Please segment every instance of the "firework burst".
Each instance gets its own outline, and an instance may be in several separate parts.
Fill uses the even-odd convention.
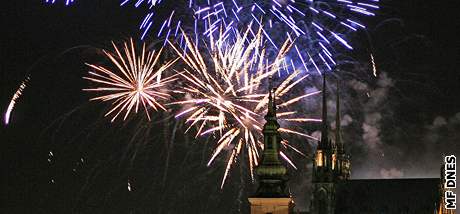
[[[85,89],[85,91],[98,92],[102,94],[90,99],[111,102],[113,107],[106,113],[106,116],[113,114],[112,122],[123,112],[125,120],[131,111],[138,112],[139,106],[143,107],[147,116],[151,120],[147,109],[150,107],[156,111],[161,110],[166,110],[162,102],[167,100],[171,97],[166,90],[166,85],[175,80],[174,76],[163,78],[165,71],[176,61],[175,59],[158,66],[162,49],[153,52],[147,51],[144,43],[141,51],[137,51],[131,38],[129,45],[126,41],[121,51],[113,42],[114,52],[103,51],[106,57],[110,60],[113,65],[113,70],[103,66],[87,64],[92,69],[87,77],[84,78],[99,85],[93,88]]]
[[[186,2],[166,1],[135,1],[137,7],[144,3],[150,10],[141,23],[142,39],[151,30],[156,37],[167,38],[180,36],[179,40],[184,40],[178,29],[186,26],[194,29],[195,43],[199,42],[198,35],[209,36],[214,33],[218,34],[219,27],[223,25],[228,30],[237,31],[238,27],[246,26],[251,22],[255,22],[254,31],[263,26],[262,32],[272,48],[278,50],[286,39],[297,40],[291,55],[296,58],[295,63],[302,66],[304,70],[319,73],[332,69],[337,63],[336,53],[342,50],[353,50],[352,44],[347,39],[348,34],[366,28],[365,24],[361,21],[364,17],[375,16],[376,12],[380,9],[379,0],[319,0],[315,1],[309,0],[301,1],[283,0],[189,0]],[[165,13],[159,13],[156,9],[167,7],[172,9]],[[178,14],[190,13],[185,19]],[[158,26],[156,29],[151,26]],[[190,21],[190,17],[195,18]]]
[[[156,37],[164,39],[174,38],[181,42],[184,38],[179,29],[184,28],[193,29],[195,36],[195,44],[199,42],[199,36],[210,36],[210,34],[218,34],[219,26],[225,26],[226,30],[236,32],[239,27],[246,26],[251,22],[255,22],[254,31],[263,26],[262,32],[270,45],[277,52],[286,39],[296,40],[292,51],[289,55],[297,66],[309,72],[319,73],[330,70],[341,61],[337,53],[354,49],[348,38],[350,33],[366,28],[362,18],[375,16],[380,7],[380,0],[306,0],[302,1],[286,0],[188,0],[184,1],[162,0],[120,0],[118,5],[123,6],[133,3],[136,8],[143,7],[149,11],[140,23],[141,40],[150,33]],[[75,0],[66,0],[66,5],[70,4]],[[49,3],[53,3],[57,0],[44,0]]]
[[[208,166],[212,164],[216,157],[224,151],[231,151],[222,181],[222,187],[232,165],[245,149],[252,179],[254,177],[253,170],[258,163],[260,152],[263,147],[261,132],[264,121],[263,117],[266,113],[268,100],[268,87],[264,87],[274,75],[278,74],[281,66],[285,65],[284,60],[286,54],[292,46],[292,42],[286,41],[281,48],[273,63],[269,64],[267,59],[263,42],[262,30],[260,29],[255,37],[249,40],[248,35],[251,30],[250,26],[246,32],[238,33],[234,39],[230,38],[228,34],[221,32],[220,36],[216,39],[211,38],[209,42],[208,56],[199,50],[188,36],[184,37],[188,51],[181,50],[170,42],[174,49],[188,67],[181,70],[178,74],[185,84],[184,88],[175,92],[184,95],[184,99],[173,103],[184,108],[176,114],[176,118],[184,118],[189,127],[187,132],[193,127],[197,128],[196,137],[211,135],[217,137],[215,149],[209,161]],[[297,111],[293,110],[293,105],[305,98],[319,93],[319,92],[290,96],[291,89],[307,78],[308,74],[293,70],[287,78],[281,80],[279,86],[274,92],[279,104],[278,118],[282,121],[295,122],[310,122],[319,120],[298,116]],[[285,133],[296,134],[310,138],[312,137],[299,131],[283,128],[279,130]],[[287,148],[291,148],[300,153],[285,140],[282,144]],[[288,163],[293,164],[283,152],[281,156],[286,159]]]
[[[203,3],[197,7],[195,14],[198,19],[204,21],[204,34],[209,34],[216,30],[219,24],[224,23],[228,29],[243,25],[249,22],[256,22],[255,29],[263,26],[263,32],[272,48],[278,50],[281,45],[286,39],[297,40],[290,55],[294,58],[297,66],[302,66],[304,70],[311,72],[319,73],[330,70],[337,64],[337,60],[336,53],[345,50],[353,50],[351,43],[347,39],[347,35],[352,32],[367,28],[360,20],[364,17],[369,16],[375,16],[375,11],[379,9],[379,0],[319,0],[315,1],[309,0],[302,1],[284,0],[235,0],[227,4],[226,1],[219,1],[216,3]],[[226,5],[226,9],[218,9],[225,7],[221,5]]]

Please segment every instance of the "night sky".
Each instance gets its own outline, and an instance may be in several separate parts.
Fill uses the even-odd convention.
[[[245,166],[234,172],[223,191],[219,187],[224,163],[207,169],[206,164],[210,152],[209,148],[180,134],[171,139],[174,123],[142,125],[145,120],[140,114],[124,122],[111,123],[103,117],[105,108],[103,104],[88,101],[89,96],[80,90],[88,85],[81,77],[89,71],[83,63],[100,59],[99,48],[108,48],[111,40],[120,41],[130,37],[139,38],[137,26],[145,11],[128,6],[122,8],[108,1],[80,1],[72,7],[46,5],[40,1],[18,0],[1,3],[1,16],[2,26],[0,54],[0,112],[5,112],[10,99],[26,76],[30,75],[31,79],[26,90],[16,105],[10,126],[1,125],[0,136],[2,170],[1,213],[147,213],[157,209],[162,213],[183,213],[185,209],[195,213],[235,213],[247,211],[247,201],[242,201],[253,189],[247,176],[239,176]],[[458,36],[455,32],[459,27],[458,8],[453,7],[454,1],[443,2],[418,0],[393,1],[382,0],[383,8],[378,16],[367,21],[369,33],[359,33],[353,41],[363,41],[352,54],[362,64],[369,66],[369,49],[373,54],[381,76],[377,78],[355,77],[346,79],[344,115],[349,115],[353,122],[344,129],[344,138],[349,141],[356,172],[352,178],[436,177],[441,163],[441,154],[460,154],[460,85]],[[308,182],[303,179],[309,176],[308,160],[298,160],[301,170],[292,172],[294,183],[305,189],[305,195],[297,198],[308,198]],[[375,147],[362,146],[370,139],[362,131],[366,124],[378,129],[379,137]],[[380,108],[373,106],[370,100],[362,101],[361,94],[375,92]],[[378,113],[382,118],[373,124],[367,120]],[[365,84],[368,89],[362,91],[356,87],[358,82]],[[378,158],[371,158],[369,154],[377,154]],[[307,206],[305,202],[299,202],[300,206]]]

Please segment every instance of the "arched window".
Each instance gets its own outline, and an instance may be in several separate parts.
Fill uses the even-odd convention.
[[[323,152],[320,150],[318,150],[316,154],[316,165],[322,167],[324,165],[323,160]]]
[[[321,188],[317,193],[317,209],[319,214],[326,214],[328,204],[327,201],[327,191],[323,188]]]

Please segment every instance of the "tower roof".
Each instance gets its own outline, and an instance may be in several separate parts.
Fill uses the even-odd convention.
[[[436,208],[436,204],[440,196],[438,190],[439,178],[429,178],[425,179],[374,179],[350,180],[339,182],[336,186],[335,203],[335,213],[346,214],[375,213],[389,213],[432,214]]]
[[[337,78],[337,82],[336,101],[336,135],[335,144],[339,152],[342,153],[344,152],[344,147],[341,136],[341,124],[340,105],[340,92],[339,85],[339,81]]]
[[[276,89],[272,87],[271,78],[270,79],[269,90],[268,105],[267,109],[267,113],[265,116],[266,123],[264,126],[264,130],[268,128],[275,129],[277,130],[279,127],[279,125],[277,121],[276,112],[276,104],[274,92],[276,91]]]
[[[322,99],[322,121],[321,138],[320,142],[318,146],[319,149],[325,149],[330,147],[330,145],[328,137],[328,130],[329,130],[327,118],[327,90],[326,79],[326,75],[324,72],[323,76],[323,80]]]
[[[287,197],[285,185],[287,169],[279,160],[279,150],[281,139],[278,129],[280,127],[277,121],[276,112],[276,104],[274,92],[275,92],[270,83],[269,98],[266,117],[265,118],[266,122],[263,128],[264,142],[264,149],[260,163],[260,164],[256,169],[256,173],[260,180],[259,186],[256,193],[256,197],[266,197],[270,198],[277,197]]]

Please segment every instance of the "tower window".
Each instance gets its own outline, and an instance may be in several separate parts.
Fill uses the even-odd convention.
[[[337,159],[336,154],[333,154],[332,157],[332,169],[335,169],[336,167],[336,163]]]
[[[323,158],[323,152],[320,150],[318,150],[316,154],[316,165],[318,166],[322,166],[324,165]]]

